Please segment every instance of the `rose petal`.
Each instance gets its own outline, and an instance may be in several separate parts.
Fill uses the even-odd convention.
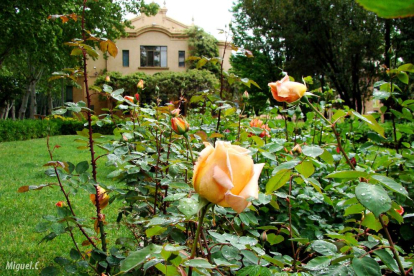
[[[230,207],[238,213],[240,213],[247,207],[252,203],[249,202],[244,198],[240,196],[235,195],[230,192],[227,192],[225,195],[225,200],[226,202],[229,206]]]
[[[192,182],[195,189],[196,189],[195,185],[197,178],[198,175],[199,177],[199,173],[198,173],[200,168],[203,167],[206,160],[214,150],[213,146],[209,143],[206,143],[205,141],[204,146],[205,144],[205,149],[203,149],[200,153],[200,155],[194,167],[194,174],[193,180]]]
[[[219,184],[225,188],[229,190],[233,188],[234,186],[231,179],[229,177],[220,167],[216,166],[215,165],[213,172],[213,179]]]
[[[249,182],[245,187],[240,193],[239,196],[240,196],[246,199],[250,197],[254,197],[254,198],[258,199],[259,190],[258,185],[258,180],[262,170],[265,164],[261,163],[262,164],[255,164],[254,167],[253,172],[254,170],[253,175]]]

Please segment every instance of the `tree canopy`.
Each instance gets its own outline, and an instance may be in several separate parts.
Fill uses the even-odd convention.
[[[293,0],[282,1],[278,0],[239,0],[233,8],[234,15],[236,19],[232,27],[235,43],[265,54],[274,68],[269,71],[270,76],[278,72],[286,71],[297,79],[310,75],[324,83],[325,79],[332,86],[345,102],[349,106],[359,111],[362,109],[363,97],[369,94],[369,88],[374,82],[382,57],[383,34],[382,36],[383,23],[379,22],[375,14],[366,11],[352,0],[307,0],[303,1]],[[269,79],[266,81],[275,81],[275,79]]]

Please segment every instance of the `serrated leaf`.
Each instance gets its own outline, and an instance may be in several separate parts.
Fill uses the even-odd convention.
[[[373,259],[369,257],[366,256],[362,258],[354,258],[352,261],[352,267],[354,270],[357,276],[366,276],[368,275],[373,276],[377,276],[375,275],[382,276],[381,271],[379,266],[377,262]]]
[[[362,177],[366,178],[370,175],[368,173],[361,171],[338,171],[340,172],[335,172],[327,175],[325,178],[330,178],[347,179],[354,179]]]
[[[266,185],[266,193],[269,194],[277,190],[286,184],[286,182],[290,179],[292,172],[290,169],[283,169],[279,171],[272,177],[271,177]]]
[[[141,264],[145,262],[153,253],[157,253],[161,252],[162,248],[163,247],[154,244],[150,244],[150,245],[142,249],[133,252],[128,255],[120,264],[120,270],[123,272],[127,272],[131,270]]]
[[[377,232],[381,229],[382,229],[382,226],[378,219],[376,219],[373,213],[366,214],[362,222],[362,225],[373,230]]]
[[[377,180],[378,182],[390,190],[397,193],[409,198],[407,190],[400,184],[391,178],[381,175],[373,175],[372,178],[373,179]]]
[[[386,192],[382,186],[378,185],[374,185],[362,182],[355,188],[355,193],[357,198],[360,203],[373,213],[377,217],[382,213],[387,212],[391,207],[391,200]]]
[[[332,243],[321,240],[316,240],[311,244],[311,248],[315,251],[322,255],[328,256],[330,255],[334,255],[336,252],[337,254],[337,249],[336,245],[332,244]]]
[[[324,150],[321,148],[317,146],[304,146],[302,149],[302,153],[307,156],[315,158],[315,157],[319,156],[324,153]]]

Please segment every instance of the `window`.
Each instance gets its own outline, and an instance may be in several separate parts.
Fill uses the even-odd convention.
[[[73,102],[73,86],[66,86],[66,102]]]
[[[141,53],[140,58],[141,56],[140,65],[142,67],[167,67],[167,47],[165,46],[142,46],[140,47]]]
[[[178,54],[178,61],[179,67],[185,67],[185,51],[179,51]]]
[[[123,67],[129,67],[129,50],[124,50],[122,51],[123,63]]]

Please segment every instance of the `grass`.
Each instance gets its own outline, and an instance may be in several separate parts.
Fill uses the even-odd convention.
[[[69,235],[65,234],[59,236],[52,241],[39,243],[48,232],[39,233],[35,232],[35,227],[39,222],[44,221],[43,217],[47,215],[56,215],[56,209],[55,202],[64,201],[64,196],[57,187],[34,190],[24,193],[16,193],[19,187],[25,185],[38,185],[53,182],[57,179],[46,176],[44,172],[48,167],[42,166],[49,161],[49,157],[46,146],[46,138],[32,140],[0,143],[0,271],[0,275],[39,275],[41,269],[54,263],[53,259],[58,256],[69,257],[69,252],[73,245]],[[63,161],[69,161],[75,164],[89,160],[89,151],[75,149],[80,145],[73,140],[78,136],[56,136],[50,138],[50,146],[58,145],[62,146],[54,151],[54,160]],[[94,207],[89,199],[89,193],[84,190],[80,190],[76,195],[72,197],[72,202],[75,207],[75,213],[79,216],[88,219],[95,216]],[[99,158],[98,163],[98,180],[107,185],[118,185],[105,177],[112,169],[104,166],[106,158]],[[116,237],[125,232],[125,236],[131,236],[125,228],[118,229],[117,225],[109,224],[107,228],[109,245],[113,245]],[[17,264],[38,263],[39,270],[22,270],[18,272],[5,269],[7,262],[13,262]],[[116,222],[117,210],[121,203],[116,201],[104,209],[107,222]],[[79,244],[85,239],[80,233],[75,236],[81,250],[86,250]],[[84,222],[93,228],[93,220]],[[100,149],[96,149],[98,155],[105,152]]]

